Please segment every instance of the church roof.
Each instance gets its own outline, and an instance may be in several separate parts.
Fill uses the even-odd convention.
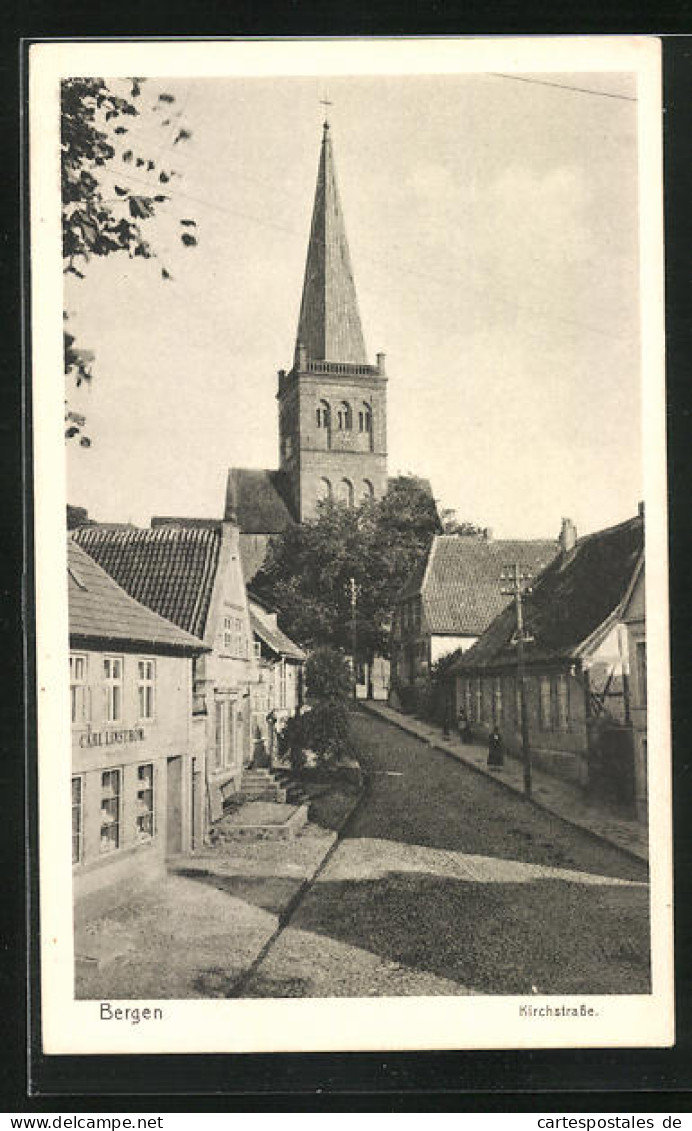
[[[325,123],[322,141],[297,337],[297,345],[305,347],[308,360],[368,364],[347,240],[337,183],[329,124]]]
[[[536,577],[555,558],[559,547],[556,540],[498,540],[456,535],[435,535],[426,559],[413,574],[399,596],[398,603],[420,595],[422,602],[422,614],[427,630],[433,634],[480,635],[512,598],[501,594],[501,574],[508,563],[516,562]]]
[[[225,514],[227,520],[236,522],[243,534],[272,534],[281,532],[294,522],[287,500],[287,483],[283,473],[275,470],[240,468],[232,468],[228,471]]]
[[[67,550],[68,578],[69,629],[72,641],[122,645],[129,644],[144,646],[147,650],[196,654],[205,650],[204,645],[197,639],[135,600],[70,537]]]
[[[151,529],[84,526],[73,532],[73,539],[134,599],[196,637],[203,638],[218,564],[221,541],[220,523],[202,526],[162,526]]]

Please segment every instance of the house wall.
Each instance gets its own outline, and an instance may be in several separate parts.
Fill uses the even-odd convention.
[[[221,816],[224,799],[239,790],[243,767],[249,764],[253,756],[251,689],[257,678],[257,672],[247,599],[240,558],[238,527],[224,522],[216,577],[209,610],[204,641],[211,651],[200,657],[195,666],[196,711],[205,721],[204,747],[205,751],[204,777],[207,799],[205,825]]]
[[[73,647],[70,656],[84,658],[86,664],[85,681],[75,693],[76,719],[72,725],[72,776],[81,783],[78,810],[79,859],[73,866],[74,897],[77,913],[92,911],[103,899],[111,904],[130,895],[134,885],[153,879],[163,871],[168,837],[178,841],[183,852],[191,848],[193,828],[191,803],[194,745],[191,734],[191,661],[189,657],[159,656],[145,652],[105,651]],[[107,722],[104,657],[119,658],[122,664],[122,707],[119,720]],[[117,848],[105,834],[107,815],[103,810],[103,774],[113,770],[118,771],[120,788]],[[138,661],[143,658],[154,662],[154,711],[152,719],[140,719],[138,699]],[[138,800],[138,790],[144,783],[138,779],[138,768],[151,765],[153,769],[153,833],[138,827],[138,817],[143,816]],[[172,810],[168,798],[170,759],[180,759],[180,789]]]
[[[585,785],[588,778],[588,749],[585,681],[580,674],[556,670],[529,673],[525,677],[526,704],[531,751],[535,765]],[[474,736],[485,742],[494,724],[498,726],[508,753],[522,756],[522,741],[516,671],[507,669],[498,674],[456,676],[455,693],[457,711],[463,706],[470,720]],[[548,705],[548,691],[541,691],[541,686],[549,688],[549,710]],[[566,714],[559,703],[567,704]]]
[[[646,639],[645,574],[643,568],[636,582],[627,608],[623,617],[628,637],[630,714],[634,735],[635,761],[635,803],[638,820],[646,821],[648,810],[648,761]]]

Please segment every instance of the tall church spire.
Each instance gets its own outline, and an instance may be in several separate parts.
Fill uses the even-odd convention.
[[[367,359],[340,199],[337,185],[329,123],[324,122],[323,133],[296,345],[296,360],[299,355],[299,347],[303,347],[307,359],[311,361],[329,361],[365,365]]]

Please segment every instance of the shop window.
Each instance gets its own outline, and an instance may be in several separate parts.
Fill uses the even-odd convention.
[[[552,707],[551,684],[550,676],[540,676],[539,683],[539,722],[541,730],[548,731],[552,729]]]
[[[140,720],[150,720],[154,718],[155,696],[155,660],[139,659],[138,664],[138,708]]]
[[[559,731],[565,732],[569,730],[569,687],[567,675],[562,674],[557,677],[556,684],[556,712],[557,726]]]
[[[72,724],[81,724],[89,719],[88,703],[87,670],[87,656],[82,654],[71,654],[69,659],[70,667],[71,717]]]
[[[152,762],[137,766],[136,833],[139,841],[153,839],[154,831],[154,771]]]
[[[72,825],[72,864],[82,863],[83,855],[83,779],[79,776],[74,776],[71,781]]]
[[[103,658],[103,669],[105,689],[105,713],[107,722],[118,722],[122,720],[123,687],[123,658],[108,656]]]
[[[120,815],[121,793],[121,773],[119,769],[103,771],[101,779],[101,812],[100,853],[106,854],[117,850],[120,846]]]

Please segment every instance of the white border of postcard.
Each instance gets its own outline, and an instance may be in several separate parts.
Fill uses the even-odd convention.
[[[30,47],[30,203],[32,274],[33,363],[41,926],[41,998],[44,1052],[51,1054],[230,1052],[667,1046],[673,1043],[672,881],[664,359],[661,72],[659,41],[648,37],[577,37],[542,39],[390,39],[239,41],[40,43]],[[56,798],[68,797],[70,737],[66,680],[67,602],[64,582],[66,477],[63,433],[62,342],[62,264],[60,251],[59,82],[69,75],[234,76],[438,74],[496,71],[523,73],[600,71],[636,73],[638,83],[643,397],[647,563],[647,624],[649,659],[650,794],[652,993],[643,996],[374,998],[370,999],[119,1001],[118,1006],[157,1009],[157,1020],[138,1024],[102,1020],[99,1001],[74,1001],[71,872],[69,857],[69,804],[56,804]],[[577,1010],[564,1016],[540,1015],[545,1006]],[[534,1008],[531,1016],[520,1014],[526,1004]]]

